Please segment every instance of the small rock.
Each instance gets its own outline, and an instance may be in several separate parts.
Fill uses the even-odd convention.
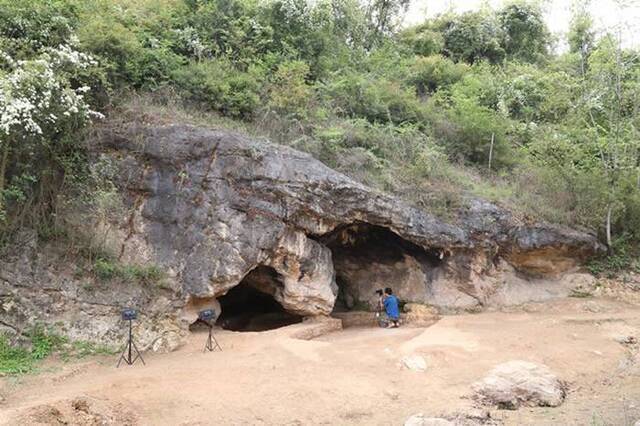
[[[640,426],[640,419],[636,421],[634,425],[635,426]]]
[[[455,424],[448,420],[441,418],[426,417],[422,414],[417,414],[412,416],[405,421],[404,426],[455,426]]]
[[[384,394],[392,400],[395,401],[399,399],[399,393],[391,391],[384,391]]]
[[[584,304],[583,307],[584,310],[593,313],[599,313],[603,311],[603,307],[598,304],[592,301],[591,301]]]
[[[565,395],[564,385],[546,366],[523,361],[511,361],[499,365],[489,372],[485,378],[473,384],[472,388],[475,394],[475,398],[482,403],[508,409],[516,409],[522,406],[558,406],[563,402]]]
[[[417,371],[421,372],[426,370],[427,364],[425,360],[422,356],[418,355],[411,355],[401,358],[401,366],[406,369],[413,371]]]
[[[89,404],[87,400],[80,398],[78,398],[73,400],[71,404],[74,409],[74,410],[79,411],[86,412],[84,413],[89,413]]]
[[[625,345],[634,345],[638,343],[638,342],[635,336],[619,336],[614,339],[619,343]]]

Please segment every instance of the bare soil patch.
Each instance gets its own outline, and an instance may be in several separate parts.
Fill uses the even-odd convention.
[[[291,330],[300,331],[302,324],[262,333],[217,331],[224,352],[202,353],[205,333],[193,333],[187,345],[170,354],[144,356],[147,363],[115,368],[117,358],[95,358],[81,365],[52,361],[43,374],[0,379],[0,424],[18,424],[245,425],[264,424],[291,425],[324,424],[359,425],[401,425],[412,414],[453,417],[472,410],[471,385],[498,364],[513,359],[545,364],[569,385],[567,400],[557,408],[522,408],[516,411],[489,409],[493,421],[509,425],[577,425],[592,424],[631,425],[640,418],[640,372],[637,339],[640,335],[640,306],[605,298],[573,299],[524,306],[516,310],[444,317],[429,328],[378,329],[356,327],[330,333],[310,341],[291,338]],[[426,371],[413,371],[402,367],[401,360],[408,355],[420,355],[426,362]]]

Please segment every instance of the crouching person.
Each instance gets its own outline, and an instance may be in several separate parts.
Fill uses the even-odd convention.
[[[397,297],[393,293],[391,288],[387,287],[384,291],[384,299],[383,303],[386,314],[389,319],[389,323],[387,328],[395,328],[399,327],[399,305]]]

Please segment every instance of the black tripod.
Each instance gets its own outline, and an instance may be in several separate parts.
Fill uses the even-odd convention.
[[[142,356],[140,352],[134,342],[132,336],[132,319],[129,319],[129,332],[128,341],[125,346],[117,365],[117,369],[123,359],[128,365],[134,364],[138,358],[142,361],[143,365],[146,365]],[[132,357],[133,353],[134,349],[136,354],[134,359]]]
[[[212,332],[213,325],[209,322],[203,320],[199,320],[203,323],[206,324],[209,329],[208,336],[203,352],[210,351],[214,351],[218,348],[221,352],[223,350],[222,349]]]

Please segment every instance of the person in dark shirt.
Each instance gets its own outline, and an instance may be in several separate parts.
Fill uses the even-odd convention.
[[[395,328],[399,327],[399,305],[397,297],[393,293],[392,288],[386,287],[384,293],[384,300],[383,302],[386,314],[389,319],[389,323],[388,328]]]

